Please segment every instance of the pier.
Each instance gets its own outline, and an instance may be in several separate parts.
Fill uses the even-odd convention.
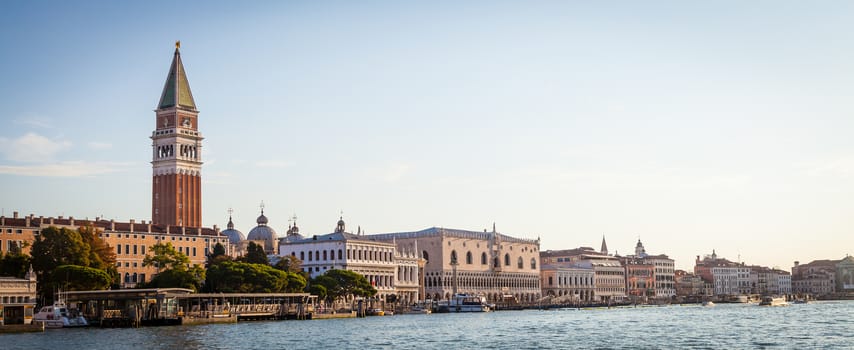
[[[312,319],[317,298],[307,293],[195,293],[191,290],[179,288],[158,288],[156,289],[133,289],[94,291],[79,291],[62,293],[70,308],[76,308],[89,322],[91,326],[110,327],[128,327],[220,323],[234,323],[240,320],[255,320]]]

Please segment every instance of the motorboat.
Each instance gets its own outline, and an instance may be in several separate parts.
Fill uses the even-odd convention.
[[[787,301],[786,301],[785,297],[763,296],[759,304],[761,306],[784,306],[788,305]]]
[[[704,301],[702,304],[703,307],[711,307],[715,306],[715,303],[710,300],[708,301]]]
[[[84,327],[89,325],[86,319],[78,313],[76,309],[69,309],[62,301],[58,301],[51,305],[42,307],[33,317],[33,322],[40,322],[44,324],[45,328],[61,328]]]
[[[471,294],[455,294],[453,298],[447,303],[448,312],[488,312],[492,310],[487,302],[485,297]]]

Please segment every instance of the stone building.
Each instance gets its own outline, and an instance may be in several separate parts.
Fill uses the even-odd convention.
[[[845,296],[854,296],[854,257],[850,256],[847,256],[836,264],[836,293]]]
[[[523,303],[536,301],[541,295],[539,257],[539,240],[516,238],[496,232],[494,226],[492,232],[482,232],[432,227],[421,231],[378,234],[366,236],[379,241],[390,242],[398,246],[417,247],[420,252],[420,257],[426,260],[424,268],[424,281],[425,297],[438,300],[449,299],[456,293],[467,293],[483,295],[491,302],[505,302],[513,300]]]
[[[0,276],[0,326],[4,325],[19,324],[31,324],[35,306],[37,286],[36,275],[31,268],[23,279],[12,277],[6,277]]]
[[[791,276],[793,293],[797,294],[810,295],[814,297],[821,297],[833,295],[836,291],[836,266],[841,260],[815,260],[809,263],[801,264],[797,261],[794,262]]]
[[[622,258],[623,263],[627,270],[626,274],[627,278],[627,294],[636,296],[643,295],[654,298],[661,299],[669,299],[676,295],[675,290],[675,279],[674,274],[675,268],[675,264],[674,260],[663,254],[657,255],[648,255],[642,243],[639,238],[635,248],[635,254]],[[643,282],[643,287],[649,290],[643,293],[635,287],[630,286],[635,285],[632,279]],[[651,266],[652,270],[651,274],[643,271],[644,266]],[[642,279],[651,278],[651,283]],[[632,274],[628,273],[631,268]]]
[[[695,273],[714,286],[713,295],[724,296],[732,296],[746,294],[751,294],[752,290],[750,282],[750,267],[746,266],[742,263],[733,262],[722,258],[718,258],[714,250],[712,254],[706,256],[701,260],[698,255],[695,262]]]
[[[594,301],[594,273],[592,265],[581,262],[570,267],[546,264],[541,265],[541,274],[542,296],[553,296],[552,302],[557,303],[586,303]]]
[[[312,236],[299,239],[293,234],[279,241],[279,256],[290,255],[299,258],[302,262],[302,268],[313,278],[323,274],[332,269],[340,269],[352,271],[365,276],[368,280],[378,291],[377,296],[382,297],[396,293],[395,284],[398,268],[394,243],[377,240],[371,237],[346,232],[345,222],[342,217],[337,223],[333,233]]]
[[[191,264],[204,265],[207,256],[218,242],[229,248],[228,237],[221,234],[216,226],[208,228],[156,225],[150,222],[130,220],[125,222],[95,218],[95,220],[82,220],[71,217],[36,217],[32,215],[21,218],[16,215],[11,218],[0,217],[0,233],[0,241],[5,236],[11,235],[15,241],[21,241],[31,246],[40,231],[51,226],[75,230],[81,227],[91,226],[99,232],[99,237],[116,252],[116,265],[120,278],[120,286],[124,288],[134,288],[137,283],[150,281],[157,272],[156,268],[142,266],[144,258],[154,244],[170,242],[176,250],[188,256]],[[29,247],[25,247],[24,252],[29,254]]]
[[[572,249],[552,251],[552,250],[541,252],[540,257],[544,264],[553,265],[561,267],[574,267],[581,263],[585,266],[590,266],[594,274],[594,289],[592,301],[601,303],[618,302],[624,301],[626,297],[626,286],[625,269],[618,258],[605,254],[607,247],[603,238],[602,247],[598,252],[589,247],[583,247]]]

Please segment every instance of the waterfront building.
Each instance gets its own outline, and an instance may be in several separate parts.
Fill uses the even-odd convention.
[[[797,261],[794,262],[791,276],[793,293],[798,294],[805,294],[817,297],[829,296],[835,293],[836,289],[836,266],[841,260],[815,260],[809,263],[801,264]]]
[[[709,282],[705,281],[701,276],[681,270],[676,270],[674,273],[676,296],[684,298],[701,298],[707,296],[711,296],[713,293],[713,285]]]
[[[594,281],[595,277],[593,269],[589,262],[579,262],[570,267],[546,264],[542,265],[540,270],[541,274],[542,295],[554,297],[553,301],[565,303],[585,303],[594,301]]]
[[[508,299],[524,303],[533,302],[541,297],[539,253],[539,240],[518,238],[498,233],[493,224],[493,230],[482,232],[432,227],[421,231],[378,234],[366,236],[379,241],[389,242],[399,246],[419,248],[421,258],[425,259],[424,272],[424,280],[425,298],[440,300],[450,299],[456,293],[467,293],[483,295],[491,302],[508,302]]]
[[[842,296],[854,296],[854,257],[850,256],[847,256],[836,264],[836,292]]]
[[[0,253],[7,254],[21,252],[29,255],[31,245],[35,238],[38,234],[39,228],[32,225],[32,216],[28,216],[23,218],[19,218],[19,213],[15,211],[12,218],[7,218],[4,216],[0,216]]]
[[[761,266],[750,266],[750,277],[751,294],[770,295],[787,295],[792,293],[791,276],[788,272]]]
[[[626,291],[630,295],[645,295],[659,299],[669,299],[676,295],[675,288],[675,279],[674,275],[675,267],[675,261],[664,254],[656,255],[647,254],[645,248],[639,238],[635,248],[635,254],[626,256],[623,261],[624,265],[633,264],[633,272],[640,273],[641,266],[653,266],[653,271],[651,275],[653,280],[651,284],[644,282],[645,288],[651,288],[651,293],[645,293],[639,294],[639,291]],[[627,284],[630,284],[628,269],[627,271]],[[642,277],[641,275],[636,275],[635,279]]]
[[[620,261],[617,257],[604,254],[601,252],[607,252],[607,248],[603,239],[602,249],[598,252],[589,247],[582,247],[574,249],[562,250],[554,251],[550,250],[539,253],[542,263],[564,267],[572,267],[579,263],[591,266],[594,273],[594,290],[593,301],[606,303],[609,302],[622,302],[626,297],[626,287],[625,270]]]
[[[0,276],[0,326],[15,324],[30,324],[32,321],[36,299],[37,283],[36,276],[31,267],[23,279]]]
[[[399,266],[395,262],[395,244],[383,241],[367,236],[346,232],[345,223],[342,216],[337,223],[333,233],[308,237],[300,239],[296,238],[294,233],[279,241],[279,248],[280,256],[290,255],[299,258],[302,262],[303,271],[307,272],[312,279],[332,269],[342,269],[352,271],[365,276],[368,280],[378,291],[377,296],[382,297],[395,293],[395,285],[396,275]],[[413,276],[418,276],[418,271],[407,270]],[[406,291],[412,291],[408,283]]]
[[[202,152],[202,136],[198,129],[198,114],[179,50],[181,42],[177,42],[169,72],[156,110],[155,129],[151,135],[153,152],[152,157],[153,178],[152,183],[152,221],[154,225],[200,227],[202,224],[201,180]]]
[[[702,261],[698,255],[695,262],[695,274],[699,275],[705,280],[713,284],[714,288],[714,295],[731,296],[751,293],[750,272],[750,268],[741,263],[737,263],[718,257],[713,249],[712,255],[706,255]]]
[[[15,213],[12,218],[0,217],[0,230],[11,233],[18,240],[18,232],[21,232],[20,237],[30,237],[23,241],[27,246],[23,251],[29,254],[29,247],[41,230],[51,227],[74,229],[90,226],[97,230],[100,238],[116,252],[116,265],[120,278],[120,287],[125,288],[134,288],[137,283],[150,281],[157,272],[154,266],[143,266],[143,260],[153,244],[170,242],[177,251],[186,255],[192,264],[203,265],[216,244],[220,243],[228,249],[228,237],[221,234],[216,226],[210,228],[156,225],[151,222],[130,220],[126,222],[96,218],[92,220],[61,217],[56,218],[30,215],[22,218]],[[0,233],[0,237],[10,235]]]

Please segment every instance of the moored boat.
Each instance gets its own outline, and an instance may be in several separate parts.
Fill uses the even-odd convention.
[[[761,306],[784,306],[788,305],[785,298],[786,297],[763,296],[759,304]]]
[[[485,297],[471,294],[457,294],[447,303],[448,311],[451,312],[489,312],[491,309]]]
[[[87,321],[83,316],[78,314],[77,310],[68,308],[63,302],[58,301],[51,305],[42,307],[33,317],[33,323],[38,322],[43,323],[45,328],[61,328],[84,327],[89,325]]]

